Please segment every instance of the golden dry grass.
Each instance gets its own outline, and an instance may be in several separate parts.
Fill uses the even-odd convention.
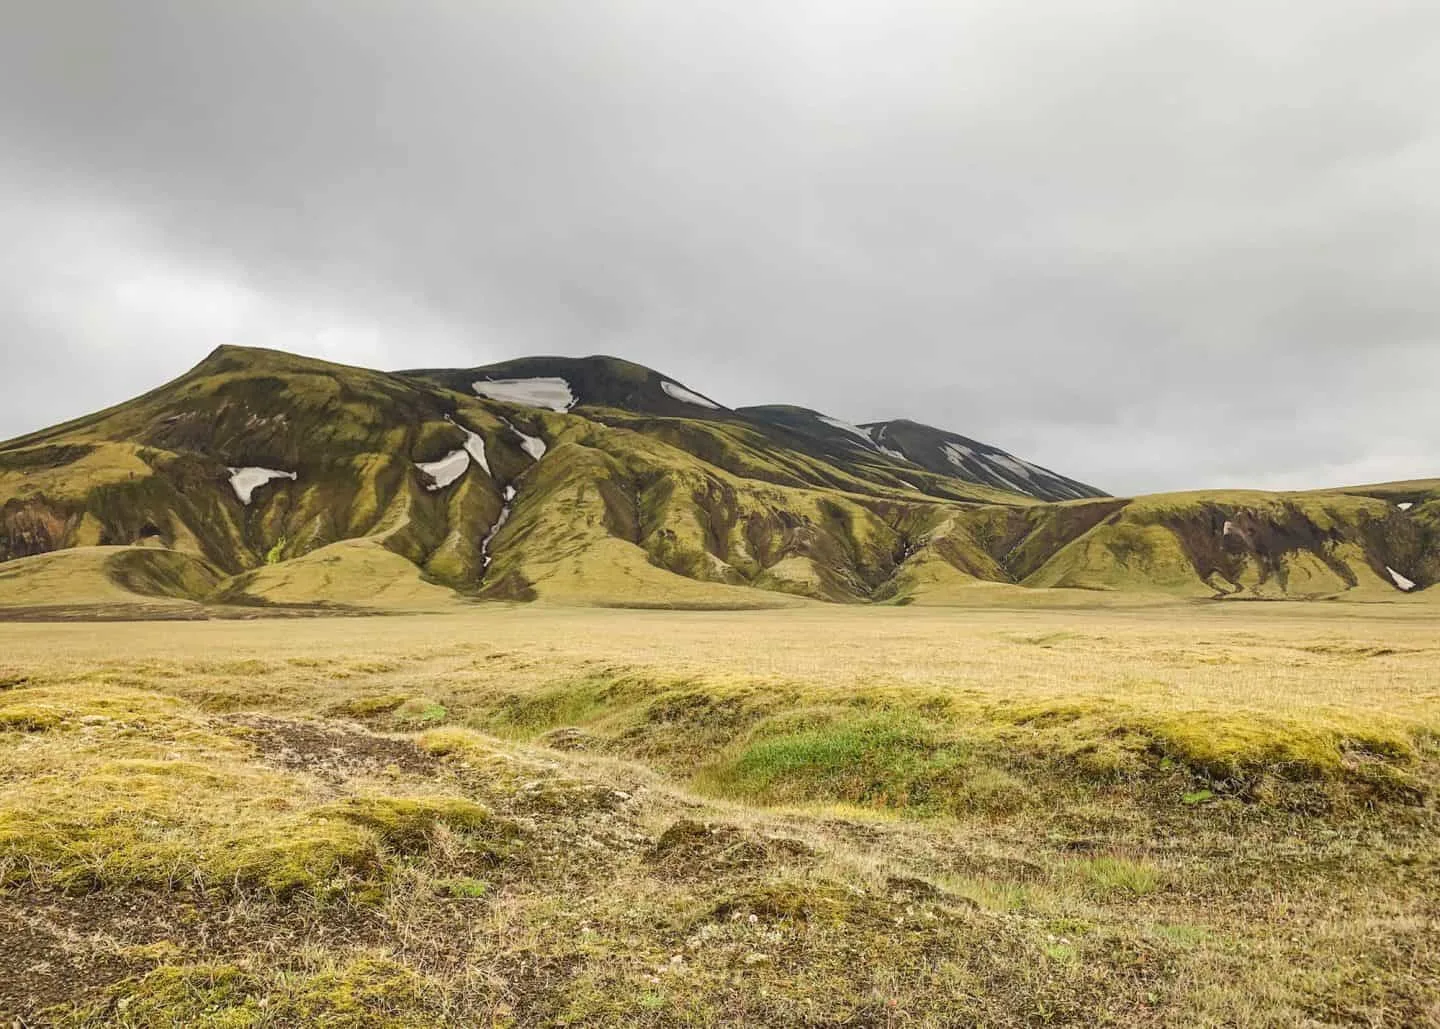
[[[194,622],[0,624],[0,948],[21,974],[0,990],[0,1006],[73,1024],[342,1025],[1423,1025],[1440,1023],[1436,800],[1440,702],[1440,637],[1422,605],[1111,605],[1105,607],[654,612],[487,605],[451,614]]]
[[[1440,710],[1440,635],[1434,611],[1420,605],[1194,604],[1078,608],[862,609],[822,605],[783,611],[654,611],[487,605],[456,614],[342,619],[219,620],[181,624],[0,623],[0,662],[18,668],[46,667],[48,674],[152,663],[202,671],[242,660],[279,670],[293,659],[384,659],[397,667],[376,676],[400,689],[417,679],[445,679],[450,685],[541,684],[560,674],[596,665],[620,665],[665,675],[793,681],[817,690],[935,690],[1004,704],[1082,698],[1159,710],[1215,708],[1300,716],[1326,712],[1407,719],[1433,725]],[[294,670],[282,678],[304,695],[318,685]]]

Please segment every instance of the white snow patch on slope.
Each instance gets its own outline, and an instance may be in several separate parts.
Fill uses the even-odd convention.
[[[1414,506],[1412,502],[1401,502],[1396,505],[1400,511],[1409,511]]]
[[[542,438],[526,434],[508,420],[501,419],[507,427],[520,439],[522,450],[531,456],[534,460],[539,461],[547,451],[547,445]]]
[[[970,447],[951,441],[941,443],[941,451],[951,465],[968,477],[975,475],[977,467],[997,479],[1011,490],[1030,496],[1035,488],[1032,470],[1023,463],[1004,454],[980,454]]]
[[[1004,454],[995,454],[990,456],[990,460],[1028,479],[1034,477],[1034,468],[1024,462]]]
[[[489,475],[490,469],[486,455],[483,437],[446,416],[446,420],[461,430],[467,438],[462,448],[452,451],[435,462],[416,462],[416,466],[433,481],[426,488],[432,492],[445,488],[460,478],[473,460]]]
[[[472,432],[465,430],[467,434],[467,441],[464,448],[470,456],[474,460],[489,474],[490,470],[486,456],[483,438]]]
[[[477,395],[489,399],[564,412],[576,403],[576,397],[566,379],[558,377],[533,377],[535,378],[480,380],[472,383],[472,388]]]
[[[466,436],[465,450],[480,466],[489,475],[490,469],[486,455],[483,437],[456,422],[447,415],[445,419],[461,430]]]
[[[467,449],[462,447],[447,454],[438,460],[431,462],[417,462],[416,466],[433,481],[426,488],[433,491],[445,488],[460,478],[469,466],[471,456]]]
[[[898,450],[888,447],[884,444],[886,427],[883,423],[863,429],[874,443],[876,449],[885,455],[897,461],[912,463],[904,453]]]
[[[547,445],[542,438],[517,432],[521,439],[521,448],[537,462],[543,457],[547,450]]]
[[[973,481],[978,477],[989,481],[982,483],[1009,489],[1028,496],[1079,499],[1088,495],[1084,489],[1039,466],[991,448],[980,450],[952,440],[943,440],[938,447],[940,455],[964,477]]]
[[[683,402],[715,410],[720,409],[720,405],[678,384],[665,380],[661,380],[661,387],[664,392],[673,398]]]
[[[1415,588],[1416,583],[1394,569],[1387,566],[1387,571],[1396,585],[1400,590],[1408,592]]]
[[[878,449],[875,442],[865,430],[851,423],[822,414],[817,414],[818,419],[829,426],[839,429],[857,438],[872,449]]]
[[[528,435],[507,419],[501,418],[502,423],[521,441],[521,449],[532,457],[535,461],[539,461],[547,451],[547,445],[541,437]]]
[[[259,467],[229,467],[230,482],[240,502],[245,505],[249,505],[254,489],[272,480],[283,478],[293,480],[297,480],[297,473],[280,471]]]
[[[967,447],[951,442],[941,444],[942,455],[959,471],[967,475],[974,474],[967,467],[966,463],[967,459],[974,460],[976,456],[974,451]]]

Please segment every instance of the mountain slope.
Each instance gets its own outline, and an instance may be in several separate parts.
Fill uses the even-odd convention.
[[[576,358],[538,356],[522,358],[470,369],[437,369],[402,371],[396,375],[439,385],[454,391],[500,401],[526,403],[534,400],[561,412],[576,407],[612,407],[634,412],[686,417],[724,417],[724,410],[718,403],[651,369],[621,359],[604,356]]]
[[[478,467],[442,496],[420,466],[464,449],[474,429],[492,438],[491,468],[500,472],[530,463],[503,425],[479,405],[390,376],[271,352],[222,347],[178,380],[126,404],[0,446],[0,559],[80,545],[126,545],[150,541],[194,555],[229,576],[358,536],[375,537],[394,552],[422,565],[442,543],[450,514],[493,519],[503,504],[491,473]],[[480,561],[474,544],[448,562],[457,575]]]
[[[975,483],[1025,494],[1044,500],[1059,501],[1105,496],[1103,491],[1018,458],[1000,449],[944,430],[903,419],[870,423],[861,427],[877,447],[892,457],[911,462],[938,474],[953,475]]]
[[[807,409],[777,406],[730,409],[656,371],[614,357],[594,356],[582,358],[548,357],[523,358],[469,369],[425,369],[396,373],[404,378],[476,397],[515,409],[533,408],[580,415],[592,421],[659,436],[710,463],[742,476],[779,483],[870,492],[875,488],[913,490],[943,499],[988,502],[1013,502],[1029,493],[956,474],[954,469],[929,470],[882,453],[859,428]]]
[[[488,599],[647,606],[754,607],[814,600],[857,603],[944,603],[976,597],[975,587],[1071,588],[1192,597],[1429,597],[1440,578],[1440,482],[1403,483],[1308,494],[1215,493],[1121,500],[953,434],[899,421],[859,427],[805,408],[777,406],[728,410],[655,371],[609,358],[534,358],[481,369],[381,373],[263,350],[221,348],[178,379],[125,404],[0,445],[0,609],[72,608],[82,599],[171,611],[187,604],[414,608]],[[973,459],[934,458],[931,449],[968,446]],[[1047,504],[1019,490],[1033,490],[1082,498]]]

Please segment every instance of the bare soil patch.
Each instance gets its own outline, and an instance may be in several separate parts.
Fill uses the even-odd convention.
[[[388,771],[414,775],[433,775],[440,769],[439,761],[408,740],[378,735],[344,724],[301,721],[254,714],[231,716],[226,722],[243,727],[245,738],[256,746],[265,760],[290,770],[302,771],[338,782],[359,775],[381,775]]]

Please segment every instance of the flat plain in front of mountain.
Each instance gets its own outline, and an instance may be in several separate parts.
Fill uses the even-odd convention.
[[[174,622],[0,624],[0,1013],[58,1025],[1198,1025],[1427,1025],[1440,1021],[1440,834],[1440,644],[1428,606],[1409,604],[1123,603],[938,610],[817,606],[761,611],[639,611],[496,605],[444,614]]]

